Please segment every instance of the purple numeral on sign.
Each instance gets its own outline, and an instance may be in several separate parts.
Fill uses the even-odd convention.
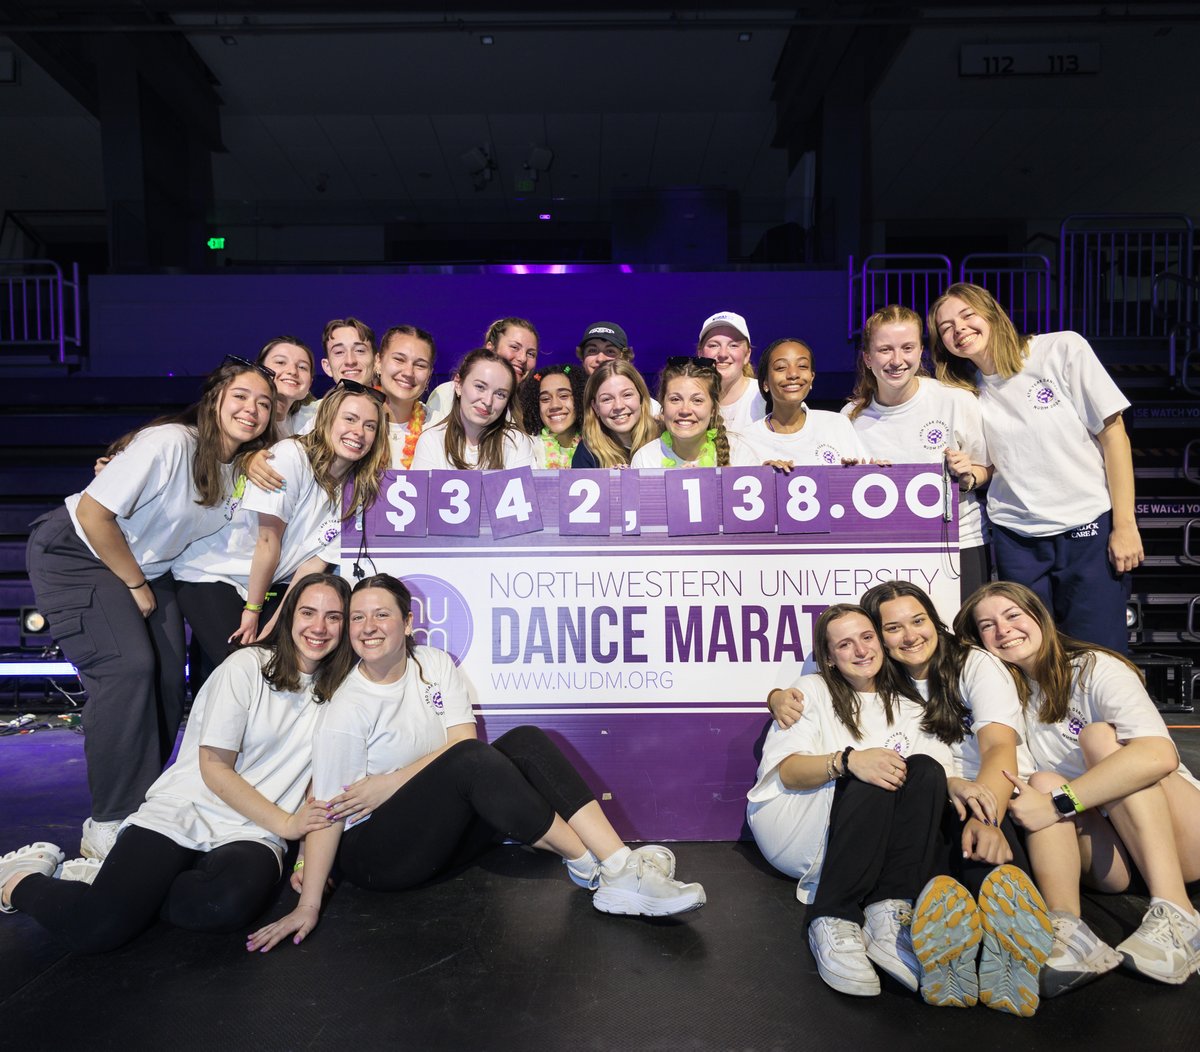
[[[426,471],[386,473],[381,487],[382,499],[376,501],[367,514],[367,531],[369,542],[379,541],[385,544],[392,538],[426,537],[427,533],[427,519],[429,475]]]
[[[558,476],[559,531],[561,535],[608,536],[612,521],[611,490],[611,476],[609,470],[597,470],[559,471]]]
[[[669,535],[707,535],[719,533],[720,520],[720,487],[716,470],[702,469],[669,469],[663,476],[666,492],[667,527]]]
[[[461,536],[474,537],[479,535],[481,505],[482,473],[475,471],[448,471],[438,470],[430,472],[428,526],[429,534],[439,536]]]
[[[483,479],[483,497],[489,516],[492,535],[497,538],[504,538],[541,531],[543,527],[540,509],[537,500],[531,468],[526,467],[508,470],[487,472]]]
[[[829,506],[827,481],[823,470],[809,475],[801,469],[795,469],[790,473],[776,478],[776,500],[778,531],[782,534],[830,533],[831,516],[838,519],[844,512],[840,505]]]
[[[766,467],[720,468],[724,533],[774,533],[776,522],[775,489],[775,470]]]

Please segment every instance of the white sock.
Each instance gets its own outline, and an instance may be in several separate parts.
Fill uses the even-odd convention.
[[[1152,907],[1157,904],[1169,905],[1175,910],[1192,920],[1196,923],[1200,925],[1200,912],[1190,906],[1186,907],[1157,896],[1150,898],[1150,906]]]
[[[601,867],[603,871],[610,875],[617,873],[623,868],[631,854],[631,850],[625,845],[612,854],[601,861]]]
[[[585,883],[589,881],[593,876],[599,863],[595,855],[588,849],[576,859],[564,859],[565,864],[571,873]]]

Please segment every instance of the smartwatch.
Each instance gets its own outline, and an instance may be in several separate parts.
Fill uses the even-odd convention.
[[[1050,795],[1060,819],[1073,817],[1084,810],[1077,798],[1070,788],[1069,783],[1064,785],[1052,791]]]

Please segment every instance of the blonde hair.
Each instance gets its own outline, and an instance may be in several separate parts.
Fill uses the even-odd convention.
[[[936,321],[938,311],[951,297],[960,299],[981,316],[991,330],[988,347],[1001,378],[1008,379],[1021,372],[1029,351],[1029,338],[1018,334],[1010,318],[990,292],[979,286],[967,283],[955,283],[931,305],[928,316],[929,343],[936,376],[939,382],[977,392],[976,366],[966,359],[956,356],[943,342]]]
[[[332,470],[336,455],[330,443],[328,435],[343,402],[349,397],[361,397],[375,407],[378,426],[370,448],[362,458],[352,464],[349,473],[353,486],[348,506],[340,521],[349,522],[360,510],[365,511],[373,505],[379,494],[381,475],[390,463],[390,447],[383,406],[369,395],[351,391],[338,384],[321,400],[312,432],[292,439],[300,444],[311,465],[316,482],[331,501],[341,503],[345,480],[334,477]]]
[[[916,326],[918,342],[922,341],[923,321],[918,313],[904,305],[890,304],[873,313],[864,323],[862,341],[856,367],[856,382],[851,398],[853,405],[850,415],[851,420],[857,419],[877,395],[878,385],[876,377],[866,363],[866,355],[869,351],[872,337],[881,326],[895,324],[911,324]],[[923,359],[918,366],[916,376],[928,376]]]
[[[589,378],[584,392],[583,441],[602,468],[629,465],[632,452],[659,438],[663,427],[652,415],[650,407],[651,398],[643,377],[633,365],[619,358],[603,363]],[[628,379],[637,390],[641,401],[639,419],[632,432],[631,446],[628,450],[600,421],[593,407],[599,388],[608,380],[618,376]]]

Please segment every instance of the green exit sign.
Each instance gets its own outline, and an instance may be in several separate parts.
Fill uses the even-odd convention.
[[[214,236],[209,238],[208,238],[206,243],[208,248],[214,251],[223,250],[225,247],[225,238]]]

